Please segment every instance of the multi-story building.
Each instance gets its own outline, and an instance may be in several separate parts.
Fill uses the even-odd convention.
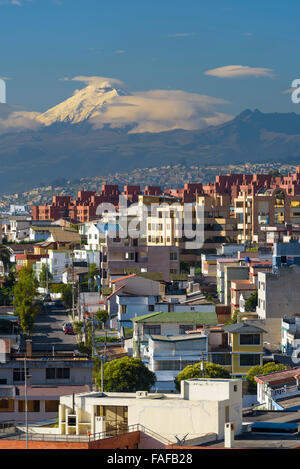
[[[181,335],[188,331],[196,330],[208,326],[216,325],[218,323],[217,314],[211,310],[210,305],[204,305],[201,311],[194,311],[186,307],[178,305],[178,311],[158,312],[151,313],[144,316],[131,318],[134,325],[133,340],[133,350],[134,356],[143,356],[144,353],[148,346],[149,337],[153,335]]]
[[[231,349],[231,354],[232,358],[231,361],[231,374],[235,376],[240,376],[247,375],[251,367],[263,364],[263,335],[266,331],[263,329],[246,322],[241,322],[227,326],[223,326],[223,330],[229,333],[229,341]]]
[[[48,419],[56,419],[58,414],[59,400],[62,395],[90,391],[92,387],[92,381],[93,361],[85,359],[77,359],[55,356],[48,360],[44,358],[33,355],[27,350],[26,368],[27,376],[28,416],[29,422],[36,422]],[[25,367],[24,356],[11,353],[10,339],[4,339],[6,346],[6,353],[1,355],[0,378],[0,421],[6,421],[13,420],[17,423],[25,423]]]
[[[181,394],[175,394],[149,393],[141,390],[136,393],[116,393],[104,392],[84,393],[73,396],[63,396],[60,401],[59,420],[60,435],[84,435],[88,432],[92,434],[105,432],[124,433],[135,427],[142,426],[149,430],[155,438],[155,433],[159,436],[172,442],[176,442],[176,438],[181,439],[188,434],[191,439],[210,433],[214,433],[216,439],[222,439],[224,435],[225,422],[230,422],[234,424],[235,434],[240,434],[242,430],[242,381],[235,379],[193,379],[181,381]]]
[[[154,388],[158,391],[170,392],[175,391],[175,386],[174,379],[186,366],[195,364],[207,359],[208,355],[208,336],[202,333],[194,334],[168,335],[151,335],[149,338],[148,346],[143,356],[143,361],[147,363],[147,367],[156,374],[157,381]]]

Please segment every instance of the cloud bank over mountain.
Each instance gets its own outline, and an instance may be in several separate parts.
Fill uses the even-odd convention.
[[[40,113],[36,112],[32,112],[21,109],[16,106],[12,106],[2,103],[0,106],[0,136],[7,133],[18,132],[22,132],[28,130],[38,130],[43,124],[39,120]]]
[[[100,129],[107,125],[113,128],[129,128],[129,133],[141,133],[146,132],[157,133],[176,129],[191,130],[202,129],[210,125],[217,125],[228,121],[234,117],[219,110],[219,106],[229,104],[225,99],[208,96],[204,94],[192,93],[180,90],[169,90],[157,89],[145,91],[127,91],[124,83],[120,79],[95,76],[77,76],[73,78],[64,77],[60,80],[67,81],[81,82],[86,84],[85,88],[75,90],[72,96],[59,104],[42,113],[27,112],[23,110],[14,110],[3,117],[0,110],[0,133],[6,133],[14,131],[22,131],[28,129],[34,130],[44,125],[48,126],[58,122],[63,123],[78,124],[85,121],[90,123],[94,129]]]

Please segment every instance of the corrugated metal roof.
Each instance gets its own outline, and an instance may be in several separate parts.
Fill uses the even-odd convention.
[[[192,311],[188,312],[157,312],[130,319],[135,322],[148,323],[172,323],[193,324],[198,325],[202,324],[209,325],[214,325],[218,324],[217,314],[214,312],[199,312]]]

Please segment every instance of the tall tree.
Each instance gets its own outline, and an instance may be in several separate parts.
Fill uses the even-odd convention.
[[[258,304],[258,291],[256,290],[257,291],[253,292],[245,302],[245,311],[248,312],[255,311]]]
[[[9,269],[11,263],[10,262],[10,253],[5,245],[0,245],[0,262],[3,264],[4,270],[5,275]]]
[[[42,268],[39,277],[39,282],[41,287],[45,289],[45,287],[46,289],[53,278],[53,277],[49,269],[48,265],[44,264],[43,263]]]
[[[149,391],[156,381],[156,377],[154,373],[149,370],[140,359],[131,357],[124,357],[105,363],[104,368],[104,391],[109,392],[122,392]],[[97,386],[101,389],[101,372],[98,372],[95,379]]]
[[[109,317],[109,312],[105,310],[101,310],[95,313],[97,314],[95,314],[98,324],[100,323],[104,329],[105,324]]]
[[[16,308],[16,313],[19,315],[23,332],[28,335],[31,335],[34,327],[34,317],[38,314],[39,310],[39,306],[33,301],[37,295],[38,282],[35,276],[32,268],[24,267],[19,271],[18,280],[13,289],[13,293],[14,297],[13,302]]]
[[[180,382],[183,380],[195,378],[202,378],[202,373],[201,364],[200,362],[193,365],[189,365],[184,368],[175,378],[174,382],[177,390],[180,391]],[[215,364],[211,362],[205,362],[205,366],[204,375],[205,378],[223,378],[228,379],[231,377],[229,371],[224,367],[218,364]]]
[[[99,269],[98,269],[96,264],[94,263],[90,264],[88,280],[89,282],[89,287],[91,291],[95,291],[96,289],[96,280],[95,278],[98,274],[99,276]]]

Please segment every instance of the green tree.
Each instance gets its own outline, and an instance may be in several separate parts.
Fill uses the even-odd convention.
[[[49,267],[45,264],[43,264],[42,267],[39,277],[39,283],[42,288],[46,289],[53,278],[53,277],[50,271],[49,272]]]
[[[34,326],[34,320],[35,316],[39,313],[39,305],[33,300],[37,295],[38,282],[33,272],[33,269],[29,267],[24,267],[19,271],[18,280],[13,289],[13,293],[14,297],[13,302],[16,308],[16,314],[20,316],[21,327],[24,333],[31,336]]]
[[[96,313],[96,318],[98,323],[102,324],[102,328],[104,328],[105,324],[109,317],[109,312],[105,310],[101,310],[97,312]]]
[[[10,305],[13,297],[13,289],[16,282],[15,277],[15,269],[13,266],[9,271],[8,276],[7,274],[2,285],[0,289],[0,304],[3,305]]]
[[[257,386],[257,384],[255,380],[254,381],[254,377],[259,375],[263,375],[279,371],[282,371],[288,368],[288,367],[282,364],[277,364],[274,362],[269,362],[262,366],[258,365],[255,366],[251,368],[250,369],[247,375],[248,387],[249,391],[255,391]]]
[[[253,292],[245,302],[245,311],[248,312],[255,311],[258,304],[258,291],[256,290],[257,291]]]
[[[140,359],[131,357],[124,357],[105,363],[103,375],[104,375],[104,390],[107,392],[133,392],[141,390],[142,391],[149,391],[156,381],[156,377],[154,373],[149,370]],[[98,387],[101,388],[101,371],[96,374],[95,380]]]
[[[228,325],[235,324],[238,322],[238,315],[239,311],[235,311],[233,315],[231,317],[224,325]]]
[[[4,274],[6,274],[9,269],[10,265],[10,253],[6,246],[4,245],[0,245],[0,261],[3,265],[4,270]]]
[[[189,365],[184,368],[175,378],[174,382],[177,390],[180,391],[180,381],[193,378],[201,378],[202,376],[201,362],[193,365]],[[229,371],[225,368],[220,365],[209,362],[205,362],[205,366],[204,377],[207,378],[225,378],[227,379],[231,377]]]
[[[89,271],[89,276],[88,274],[90,289],[91,291],[95,291],[96,289],[96,280],[95,278],[98,274],[99,276],[99,269],[98,269],[96,264],[94,263],[93,262],[90,266]]]
[[[79,337],[79,341],[82,342],[82,337],[83,333],[82,330],[84,326],[83,322],[74,322],[74,331]]]
[[[62,290],[62,301],[64,305],[66,308],[70,308],[72,307],[73,299],[72,291],[73,287],[72,285],[64,285],[63,289]]]

